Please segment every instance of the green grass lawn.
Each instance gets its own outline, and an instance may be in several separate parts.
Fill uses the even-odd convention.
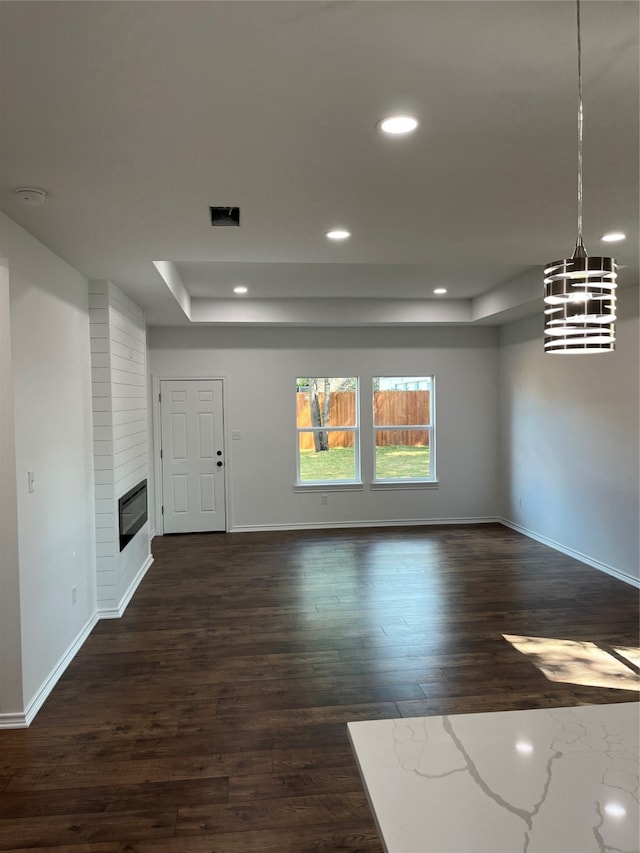
[[[428,478],[430,474],[430,451],[429,447],[404,446],[388,446],[376,448],[377,479],[391,479]],[[317,453],[313,450],[300,452],[300,482],[343,480],[354,480],[354,453],[353,448],[333,448],[327,451]]]

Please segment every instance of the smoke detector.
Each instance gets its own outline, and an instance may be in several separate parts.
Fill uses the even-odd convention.
[[[15,189],[15,193],[22,203],[26,205],[38,206],[43,204],[47,194],[44,190],[32,187],[23,187]]]

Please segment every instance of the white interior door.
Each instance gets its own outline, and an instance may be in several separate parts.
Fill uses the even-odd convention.
[[[162,380],[160,384],[163,527],[164,533],[222,531],[226,530],[222,387],[222,380]]]

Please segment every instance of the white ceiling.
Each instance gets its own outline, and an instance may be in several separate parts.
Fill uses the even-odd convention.
[[[182,324],[191,321],[211,323],[498,323],[539,309],[543,263],[570,255],[576,238],[576,10],[571,0],[395,0],[162,2],[12,2],[0,1],[2,154],[0,196],[2,210],[90,279],[111,279],[143,307],[150,324]],[[618,278],[622,286],[638,282],[638,77],[638,1],[591,0],[582,3],[584,98],[584,236],[589,254],[614,254],[625,267]],[[422,121],[417,132],[408,138],[386,138],[374,127],[381,116],[398,111],[414,112]],[[211,228],[208,205],[241,207],[241,228]],[[43,207],[22,206],[14,192],[21,186],[42,187],[49,195]],[[353,231],[350,241],[332,245],[323,233],[338,224]],[[599,238],[613,228],[628,233],[626,242],[607,248]],[[250,288],[244,297],[233,296],[236,283]],[[446,298],[432,295],[437,285],[449,288]]]

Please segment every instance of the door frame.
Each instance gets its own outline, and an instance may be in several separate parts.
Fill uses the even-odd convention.
[[[159,375],[151,374],[153,441],[154,491],[154,503],[155,535],[164,536],[164,518],[162,513],[163,491],[163,484],[162,467],[160,455],[161,445],[161,414],[160,389],[162,381],[222,381],[223,434],[225,447],[224,464],[225,512],[225,532],[229,532],[231,527],[230,512],[231,503],[230,498],[230,478],[229,474],[230,458],[230,439],[228,420],[225,415],[226,409],[225,396],[226,384],[226,376],[209,376]]]

